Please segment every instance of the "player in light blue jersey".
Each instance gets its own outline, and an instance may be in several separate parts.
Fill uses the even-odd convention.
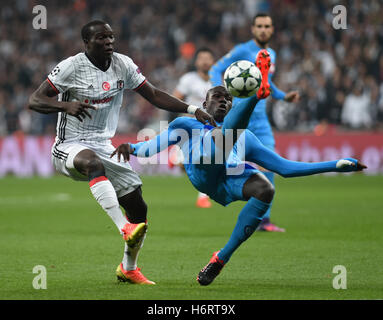
[[[271,80],[275,70],[276,52],[269,47],[269,42],[273,32],[273,26],[271,17],[267,14],[261,13],[254,17],[251,29],[253,39],[237,45],[227,54],[219,60],[209,71],[210,78],[213,86],[222,85],[222,75],[230,64],[239,60],[246,60],[254,62],[258,52],[262,49],[266,49],[270,55],[272,63],[269,74],[269,82],[272,90],[271,94],[273,98],[287,101],[288,102],[294,102],[298,101],[299,95],[297,91],[293,91],[285,93],[279,89]],[[266,101],[261,99],[250,118],[248,129],[256,135],[257,137],[265,146],[274,151],[275,147],[275,142],[272,130],[266,112]],[[286,231],[278,227],[270,222],[271,206],[257,230],[268,231]],[[274,173],[267,171],[263,173],[274,185]]]
[[[302,176],[326,172],[346,172],[362,170],[366,167],[355,159],[350,158],[324,162],[310,163],[290,161],[281,157],[263,145],[251,131],[247,130],[237,131],[247,127],[250,115],[258,101],[267,97],[270,92],[263,81],[261,87],[257,94],[250,98],[242,99],[232,107],[232,98],[226,89],[222,86],[213,87],[208,92],[203,106],[214,118],[219,127],[215,128],[209,125],[204,125],[194,119],[187,117],[180,117],[171,122],[168,129],[150,140],[133,144],[123,144],[118,147],[111,156],[117,155],[118,159],[129,160],[130,154],[140,157],[150,157],[172,145],[178,144],[184,155],[184,166],[189,179],[196,189],[209,195],[213,200],[225,206],[234,201],[239,200],[248,201],[240,212],[230,239],[222,249],[213,253],[211,260],[198,274],[197,281],[202,285],[209,285],[220,272],[237,248],[252,235],[270,206],[274,193],[274,188],[267,178],[258,170],[243,161],[251,161],[269,170],[286,177]]]

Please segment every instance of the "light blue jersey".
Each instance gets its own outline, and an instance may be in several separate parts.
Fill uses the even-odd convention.
[[[210,78],[213,86],[222,85],[222,75],[230,64],[239,60],[247,60],[254,63],[258,52],[262,49],[257,45],[255,41],[251,39],[247,42],[236,45],[231,51],[219,60],[217,62],[209,71]],[[273,149],[275,145],[272,129],[267,116],[266,109],[266,100],[260,100],[258,103],[252,114],[247,128],[255,134],[261,141],[265,145]],[[271,67],[269,73],[269,83],[272,89],[271,96],[277,99],[284,99],[285,93],[276,87],[274,83],[271,81],[275,70],[276,54],[274,50],[270,48],[267,48],[271,59]],[[236,97],[234,101],[239,100]]]
[[[358,170],[357,160],[351,158],[324,162],[310,163],[291,161],[283,158],[262,144],[252,132],[246,128],[250,117],[258,100],[256,95],[239,101],[226,115],[220,128],[215,128],[209,125],[204,125],[195,119],[184,117],[177,118],[169,124],[169,128],[150,140],[131,145],[133,155],[140,157],[150,157],[175,144],[180,145],[184,158],[183,163],[189,179],[197,190],[208,195],[217,202],[225,206],[234,201],[239,200],[247,201],[238,216],[236,224],[229,240],[223,248],[216,255],[223,265],[227,263],[234,252],[257,228],[270,208],[270,202],[264,201],[254,196],[244,197],[244,184],[259,171],[246,163],[248,161],[255,163],[271,171],[286,177],[302,176],[326,172],[348,172]],[[211,277],[206,275],[203,268],[196,279],[202,286],[211,283]],[[220,100],[218,91],[215,95],[216,102]],[[242,164],[242,170],[230,170],[234,168],[241,169]],[[235,130],[243,130],[241,133]],[[233,136],[239,139],[233,140]]]
[[[236,183],[230,181],[227,171],[239,166],[242,162],[235,152],[231,152],[227,161],[222,157],[220,162],[214,157],[218,154],[223,154],[215,151],[215,145],[211,137],[213,127],[209,125],[204,125],[195,119],[188,117],[178,117],[169,124],[169,128],[151,140],[134,144],[131,145],[135,150],[133,154],[139,157],[149,157],[165,149],[169,146],[176,144],[181,148],[183,155],[183,164],[188,177],[195,188],[199,191],[209,195],[214,200],[222,205],[226,205],[233,201],[243,199],[242,192],[243,185],[250,176],[259,172],[257,169],[247,165],[246,168],[239,168],[241,175],[234,175]]]
[[[213,127],[209,125],[204,125],[195,119],[187,117],[179,117],[170,123],[169,128],[150,140],[131,145],[134,151],[133,155],[140,157],[150,157],[176,143],[181,148],[184,158],[183,164],[189,179],[195,188],[201,192],[208,194],[212,199],[224,206],[236,200],[246,200],[243,195],[243,187],[246,181],[253,175],[259,173],[257,169],[249,165],[245,161],[254,162],[269,170],[277,173],[285,177],[291,177],[314,174],[325,172],[333,172],[354,171],[357,167],[337,168],[337,161],[310,163],[291,161],[283,158],[264,146],[252,132],[246,129],[240,136],[226,159],[218,157],[220,153],[212,138]],[[225,121],[221,130],[225,136],[225,130],[230,128]],[[236,108],[232,108],[233,117],[227,116],[230,120],[235,117]],[[349,161],[356,163],[356,159],[349,159]],[[238,171],[232,169],[238,167]]]

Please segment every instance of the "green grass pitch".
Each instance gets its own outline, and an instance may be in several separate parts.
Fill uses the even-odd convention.
[[[211,209],[199,209],[194,206],[196,192],[185,177],[143,177],[145,198],[149,208],[149,228],[144,247],[140,254],[139,266],[148,278],[157,282],[154,287],[132,285],[117,282],[114,272],[123,255],[123,243],[113,223],[93,199],[86,183],[75,182],[65,177],[23,179],[8,177],[0,179],[0,299],[203,299],[383,299],[383,201],[382,194],[383,176],[355,175],[318,176],[290,179],[276,178],[276,194],[271,219],[287,229],[286,233],[256,233],[239,248],[217,279],[210,286],[202,287],[196,282],[197,273],[210,259],[212,252],[222,247],[228,240],[243,202],[237,202],[225,208],[215,203]],[[32,271],[35,265],[44,265],[47,271],[47,290],[35,290],[31,284],[36,275]],[[347,289],[335,290],[332,285],[335,275],[332,271],[335,265],[344,265],[347,271]]]

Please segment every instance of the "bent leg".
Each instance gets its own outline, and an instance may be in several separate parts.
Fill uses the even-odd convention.
[[[126,215],[129,221],[129,222],[137,224],[137,223],[146,222],[147,214],[147,206],[142,196],[142,190],[139,186],[136,190],[121,197],[118,200],[120,204],[125,210]]]
[[[262,172],[265,176],[270,182],[275,188],[274,179],[274,173],[270,171],[265,171],[263,172]],[[270,215],[272,206],[272,202],[271,201],[269,209],[267,211],[264,216],[264,219],[270,219]]]
[[[252,176],[248,179],[243,187],[243,195],[245,199],[249,199],[245,206],[243,207],[238,216],[237,222],[229,240],[225,246],[219,251],[218,256],[224,263],[228,262],[231,256],[239,246],[251,236],[258,226],[269,207],[274,194],[274,189],[271,183],[261,174],[259,173]]]
[[[109,180],[105,175],[105,169],[100,159],[94,151],[87,149],[81,151],[74,157],[73,162],[74,168],[82,174],[88,177],[90,189],[96,201],[100,204],[104,211],[108,214],[115,224],[121,234],[121,230],[127,222],[127,220],[121,211],[115,190]]]
[[[73,161],[74,168],[83,175],[87,176],[89,181],[93,179],[101,176],[105,176],[105,170],[100,158],[99,158],[95,152],[89,149],[84,149],[77,154],[74,158]]]
[[[129,222],[137,224],[142,222],[146,222],[147,210],[147,206],[145,202],[142,197],[142,191],[140,186],[136,190],[119,198],[119,203],[124,209]],[[124,254],[122,261],[123,267],[126,270],[135,270],[137,266],[138,255],[140,250],[143,246],[144,241],[146,237],[146,229],[145,232],[139,241],[136,245],[131,247],[126,244],[125,243]]]

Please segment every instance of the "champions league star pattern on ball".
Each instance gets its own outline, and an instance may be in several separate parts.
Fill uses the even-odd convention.
[[[245,60],[241,60],[233,63],[226,69],[224,76],[224,83],[226,87],[231,94],[236,97],[245,98],[249,97],[255,94],[258,90],[260,86],[262,80],[262,76],[260,71],[252,62]]]

